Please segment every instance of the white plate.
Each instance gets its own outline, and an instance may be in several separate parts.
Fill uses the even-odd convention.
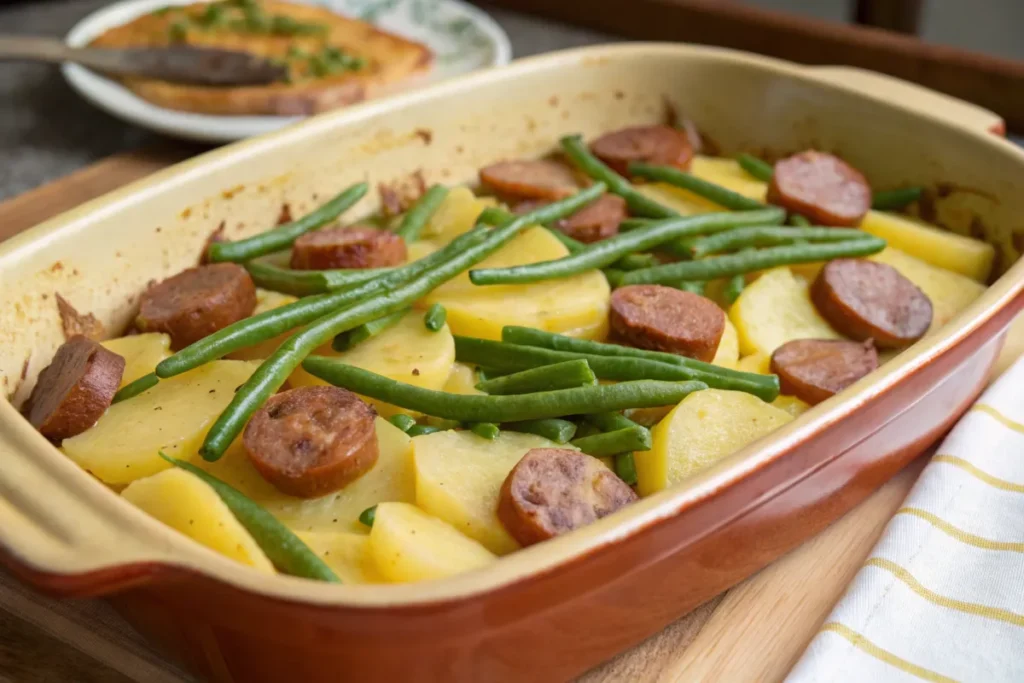
[[[511,57],[510,41],[501,27],[485,12],[460,0],[304,0],[310,4],[321,5],[341,14],[363,18],[385,30],[426,44],[435,53],[435,62],[429,72],[399,85],[395,89],[406,89],[435,82],[483,68],[507,64]],[[297,121],[298,117],[268,116],[221,116],[182,112],[156,106],[140,98],[115,81],[75,64],[65,64],[62,68],[65,78],[79,94],[96,106],[121,119],[170,136],[206,142],[228,142],[274,130]],[[84,46],[107,30],[165,6],[189,4],[195,0],[123,0],[90,14],[75,25],[67,35],[66,42],[72,46]]]

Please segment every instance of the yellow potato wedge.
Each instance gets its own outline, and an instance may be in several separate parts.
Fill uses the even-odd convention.
[[[443,578],[491,564],[497,557],[481,545],[462,534],[446,522],[431,516],[412,505],[401,503],[382,503],[377,508],[375,521],[369,536],[369,548],[377,570],[387,582],[411,582]]]
[[[477,381],[476,373],[473,367],[464,363],[455,362],[452,367],[449,377],[443,389],[445,392],[452,393],[470,395],[484,393],[475,388]]]
[[[77,464],[108,484],[123,484],[152,475],[172,466],[158,456],[161,450],[173,457],[191,461],[199,460],[198,450],[210,426],[231,400],[237,387],[245,382],[258,365],[252,362],[220,360],[214,361],[188,372],[162,381],[147,391],[132,398],[112,405],[94,426],[79,435],[63,441],[62,450]]]
[[[102,346],[125,359],[125,366],[120,385],[122,387],[149,373],[153,372],[158,363],[170,356],[170,336],[162,333],[144,333],[100,342]]]
[[[376,565],[371,554],[369,535],[365,533],[327,531],[297,532],[300,539],[329,566],[344,584],[383,583],[384,579],[377,570]]]
[[[729,318],[735,326],[738,336],[740,352],[744,355],[759,353],[768,356],[786,342],[797,339],[836,339],[841,338],[816,311],[808,293],[809,286],[806,281],[793,275],[789,269],[783,267],[767,271],[746,287],[729,311]]]
[[[194,474],[176,468],[134,481],[123,490],[122,497],[151,516],[207,547],[229,558],[268,573],[275,573],[272,564],[253,538],[211,487]]]
[[[782,410],[788,413],[794,417],[797,417],[811,408],[811,406],[800,399],[794,396],[779,395],[772,403],[773,406]]]
[[[375,422],[379,451],[378,459],[373,468],[339,491],[314,499],[301,499],[283,494],[262,478],[251,464],[240,439],[233,444],[218,462],[197,461],[196,464],[233,486],[264,507],[296,532],[368,532],[367,528],[358,522],[358,516],[367,508],[383,501],[414,502],[415,490],[411,445],[409,437],[386,420],[378,417]]]
[[[768,184],[749,175],[734,159],[696,155],[691,162],[690,172],[695,176],[722,186],[750,198],[764,201],[767,193]]]
[[[638,492],[644,497],[689,478],[712,464],[792,420],[792,415],[747,393],[713,389],[692,393],[677,406],[652,430],[653,445],[652,450],[634,453],[638,479]]]
[[[770,367],[770,356],[762,353],[756,353],[741,357],[737,363],[736,368],[741,371],[762,374],[771,374]]]
[[[991,274],[995,253],[994,247],[989,243],[932,226],[917,219],[889,212],[871,211],[863,220],[860,227],[867,232],[885,239],[890,247],[911,255],[934,266],[966,276],[978,282],[986,282]]]
[[[933,331],[945,324],[982,294],[985,290],[985,286],[962,274],[941,268],[892,247],[888,248],[870,258],[893,267],[920,288],[931,301],[933,308],[933,318],[929,331]]]
[[[472,285],[466,272],[435,290],[425,299],[425,304],[441,303],[447,308],[447,321],[454,334],[499,340],[502,327],[506,325],[528,326],[558,333],[582,334],[589,338],[602,338],[606,332],[610,290],[604,275],[595,269],[572,277],[529,284],[481,286]],[[500,250],[479,264],[476,268],[504,267],[556,259],[567,255],[567,249],[545,229],[538,227],[524,231]]]
[[[711,212],[719,212],[725,210],[721,206],[687,190],[664,183],[655,183],[636,184],[636,189],[642,194],[655,201],[676,211],[685,216]]]
[[[500,489],[509,472],[530,449],[563,447],[539,436],[502,430],[495,440],[487,440],[468,431],[450,430],[412,438],[416,474],[416,503],[418,507],[450,524],[461,532],[481,543],[492,552],[500,555],[515,551],[519,546],[506,531],[496,514]]]
[[[447,325],[435,332],[425,328],[423,312],[414,310],[405,315],[398,323],[369,339],[344,352],[333,352],[329,346],[320,349],[317,353],[336,357],[347,364],[367,370],[401,382],[432,390],[441,390],[448,380],[455,357],[454,340]],[[328,384],[299,368],[292,375],[290,380],[293,386],[323,385]],[[411,414],[411,412],[373,399],[365,399],[374,406],[381,415],[388,417],[400,412]]]
[[[739,359],[739,345],[737,332],[735,327],[727,318],[725,322],[725,328],[714,357],[711,362],[716,365],[734,369]]]
[[[289,331],[253,346],[237,350],[228,355],[228,358],[240,360],[263,360],[270,356],[280,345],[285,340],[295,332]],[[262,313],[296,301],[296,297],[291,295],[262,289],[256,289],[257,304],[252,314],[255,315]]]
[[[421,234],[422,238],[441,244],[446,244],[456,237],[470,230],[476,223],[478,218],[484,209],[497,203],[491,198],[477,198],[469,187],[459,186],[451,189],[441,204],[425,226]]]

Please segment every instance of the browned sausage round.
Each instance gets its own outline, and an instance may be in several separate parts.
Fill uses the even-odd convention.
[[[860,342],[841,340],[800,339],[788,342],[780,347],[772,354],[770,367],[772,372],[779,376],[782,394],[795,396],[809,404],[814,405],[827,399],[877,368],[878,364],[877,353],[871,340]]]
[[[556,226],[560,231],[581,242],[592,243],[611,237],[618,233],[620,223],[628,217],[626,204],[625,200],[616,195],[605,195],[565,219],[557,221]]]
[[[161,282],[143,293],[135,326],[142,332],[163,332],[170,335],[173,349],[178,350],[252,314],[256,304],[255,286],[248,272],[242,267],[233,263],[219,263],[191,268]]]
[[[96,423],[110,405],[120,383],[125,366],[125,359],[84,336],[75,334],[58,349],[50,365],[43,369],[29,398],[23,408],[23,412],[32,425],[48,438],[57,441],[80,434]]]
[[[572,195],[579,189],[579,183],[571,168],[559,162],[547,160],[500,161],[479,171],[481,183],[502,195],[514,198],[556,200]]]
[[[406,243],[401,237],[393,233],[371,227],[355,225],[343,228],[333,228],[309,232],[299,237],[294,243],[291,259],[291,267],[295,269],[312,270],[348,268],[371,268],[395,266],[404,263],[407,257]]]
[[[713,301],[699,295],[660,285],[629,285],[615,290],[610,297],[609,323],[613,338],[622,343],[639,348],[671,352],[709,362],[714,357],[725,328],[725,313]]]
[[[688,168],[693,156],[693,150],[688,136],[685,132],[663,125],[631,127],[605,134],[593,141],[590,146],[592,152],[614,170],[626,176],[628,164],[635,161],[654,164],[675,166],[684,170]]]
[[[378,459],[378,442],[375,427],[375,410],[352,392],[332,386],[308,386],[276,394],[252,417],[244,432],[243,442],[251,462],[263,478],[285,494],[306,498],[319,497],[340,489],[372,468]]]
[[[836,259],[825,265],[812,285],[811,296],[818,311],[838,331],[847,336],[860,341],[873,339],[876,346],[883,348],[898,348],[907,346],[923,336],[929,330],[933,313],[931,301],[918,287],[892,267],[883,263],[859,259]]]
[[[871,207],[872,195],[867,180],[860,172],[833,155],[812,150],[808,150],[782,160],[776,163],[767,194],[767,200],[792,212],[803,215],[815,224],[830,226],[856,226]]]
[[[534,544],[586,525],[615,511],[637,499],[637,494],[597,459],[575,450],[539,448],[528,451],[507,476],[500,491],[497,516],[509,534],[523,546]]]

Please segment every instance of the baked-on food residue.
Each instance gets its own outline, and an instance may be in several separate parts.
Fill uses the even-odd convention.
[[[341,16],[323,7],[268,0],[219,0],[212,2],[162,8],[105,32],[92,42],[92,46],[109,48],[158,47],[179,44],[244,51],[279,61],[288,67],[288,81],[262,86],[226,87],[194,86],[141,78],[125,78],[124,84],[142,98],[166,108],[209,114],[232,115],[309,115],[357,102],[373,95],[376,89],[405,79],[429,67],[434,57],[427,46],[382,30],[360,20]]]

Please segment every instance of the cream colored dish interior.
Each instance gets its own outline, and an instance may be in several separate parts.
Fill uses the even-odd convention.
[[[286,202],[294,214],[304,213],[341,187],[356,181],[391,182],[421,170],[427,182],[472,182],[479,167],[500,158],[534,157],[551,151],[559,135],[578,131],[588,137],[629,124],[663,120],[670,107],[693,119],[721,151],[760,150],[770,155],[812,146],[837,152],[865,172],[878,188],[910,183],[949,188],[931,218],[956,231],[982,237],[996,245],[1003,265],[1017,258],[1023,201],[1013,190],[1024,166],[1020,153],[1006,143],[915,112],[915,101],[883,103],[846,88],[827,85],[810,71],[727,52],[683,47],[639,45],[576,51],[535,60],[412,95],[327,116],[274,135],[212,153],[72,212],[7,243],[0,250],[0,284],[5,295],[0,316],[0,383],[17,406],[64,337],[54,298],[57,293],[99,318],[110,331],[126,327],[139,294],[150,280],[158,280],[193,265],[208,236],[222,224],[232,239],[266,229]],[[0,477],[6,542],[33,565],[52,571],[81,571],[135,559],[156,559],[203,565],[205,571],[272,592],[283,591],[252,575],[230,576],[237,569],[148,521],[75,468],[5,405],[2,416],[10,428],[0,447],[10,467]],[[476,589],[555,562],[640,526],[727,480],[741,454],[693,481],[695,485],[653,496],[612,521],[523,553],[478,577]],[[768,457],[801,429],[811,429],[843,405],[838,400],[762,442],[757,457]],[[959,318],[976,319],[1006,298],[1019,278],[1019,265]],[[950,342],[951,331],[921,343],[878,381],[893,381],[901,369]],[[18,493],[49,487],[54,493],[49,511]],[[474,579],[464,577],[416,596],[436,596]],[[375,211],[377,196],[372,192],[351,214]],[[285,579],[292,595],[313,590]],[[412,592],[399,589],[390,599],[412,598]]]

